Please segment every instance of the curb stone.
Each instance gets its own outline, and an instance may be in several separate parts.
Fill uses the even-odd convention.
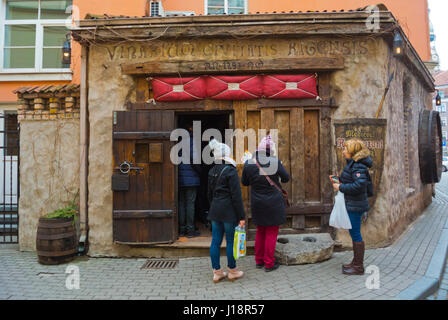
[[[435,293],[439,287],[443,277],[443,274],[448,253],[448,220],[443,229],[436,248],[434,252],[427,270],[424,276],[411,285],[394,298],[394,300],[422,300]]]

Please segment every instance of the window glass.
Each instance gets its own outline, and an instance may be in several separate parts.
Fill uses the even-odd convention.
[[[6,155],[9,156],[17,156],[18,154],[18,137],[17,126],[18,128],[17,114],[6,114],[5,122],[6,148]]]
[[[37,1],[10,0],[7,0],[6,5],[6,20],[17,20],[34,19],[38,19],[38,6],[39,2]]]
[[[224,8],[208,8],[208,13],[211,14],[224,14],[225,12]]]
[[[5,47],[16,46],[34,46],[36,38],[36,25],[5,25]]]
[[[65,19],[71,14],[69,13],[65,13],[67,7],[71,5],[73,1],[59,0],[42,0],[40,1],[41,5],[41,14],[40,18],[43,19]]]
[[[35,68],[35,48],[4,48],[4,68]]]
[[[66,35],[69,31],[66,27],[60,26],[52,26],[50,27],[44,27],[44,41],[43,43],[44,47],[51,46],[57,46],[62,47],[66,39]]]
[[[5,37],[4,60],[4,68],[34,68],[35,64],[35,51],[36,25],[5,25]]]
[[[228,13],[230,14],[234,13],[235,14],[240,14],[244,13],[244,8],[229,8]]]
[[[44,48],[43,51],[43,63],[42,67],[45,68],[63,68],[64,66],[62,63],[62,48]]]
[[[228,0],[228,6],[231,7],[244,7],[244,0]]]
[[[224,0],[208,0],[208,6],[220,6],[224,7]]]

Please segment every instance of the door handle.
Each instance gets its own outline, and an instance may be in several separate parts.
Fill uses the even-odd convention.
[[[122,174],[127,174],[131,171],[129,170],[136,170],[137,174],[141,171],[139,170],[144,170],[144,168],[142,167],[133,167],[133,163],[132,162],[130,163],[126,160],[120,164],[118,168],[115,168],[115,170],[119,170]]]

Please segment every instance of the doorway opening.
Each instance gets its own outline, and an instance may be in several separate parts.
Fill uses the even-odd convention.
[[[214,164],[205,164],[200,156],[201,160],[201,164],[178,167],[177,199],[178,217],[178,241],[185,242],[193,242],[210,241],[211,235],[211,226],[210,222],[207,218],[209,207],[207,192],[208,188],[208,173]],[[231,112],[190,112],[186,113],[177,113],[177,127],[185,129],[193,128],[193,121],[199,121],[201,126],[201,147],[196,149],[201,153],[210,141],[202,141],[202,134],[208,129],[217,129],[220,133],[223,140],[225,136],[225,130],[233,127],[232,120],[233,116]],[[199,186],[196,187],[196,194],[194,202],[194,226],[196,234],[192,237],[186,233],[181,235],[180,217],[181,205],[183,205],[183,210],[187,210],[185,193],[181,195],[182,184],[188,184],[185,179],[185,175],[180,178],[181,170],[187,170],[187,175],[196,175],[196,181],[199,181]]]

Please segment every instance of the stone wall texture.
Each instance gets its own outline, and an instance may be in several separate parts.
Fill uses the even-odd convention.
[[[346,69],[332,74],[332,92],[340,106],[334,113],[332,119],[341,119],[359,117],[374,118],[390,74],[396,72],[384,104],[380,117],[388,120],[387,128],[383,172],[380,185],[376,191],[378,195],[374,206],[369,212],[368,222],[362,225],[362,235],[368,247],[380,247],[387,246],[401,234],[422,212],[431,202],[432,186],[421,184],[418,154],[418,125],[420,112],[432,104],[430,95],[423,86],[402,62],[398,59],[393,57],[386,43],[378,40],[377,56],[367,57],[357,56],[350,62],[346,60]],[[337,238],[345,246],[351,246],[351,240],[348,231],[338,231]]]
[[[430,106],[430,94],[423,89],[422,85],[401,62],[391,56],[389,47],[381,38],[366,41],[367,53],[347,55],[345,59],[345,69],[333,73],[331,77],[332,94],[340,107],[332,113],[332,119],[342,119],[358,117],[373,118],[375,114],[391,71],[395,69],[395,76],[381,116],[388,119],[388,129],[386,139],[385,162],[381,184],[375,206],[370,212],[368,221],[362,228],[368,247],[386,246],[402,232],[414,220],[431,201],[431,186],[422,186],[419,176],[417,145],[417,128],[419,112],[426,106]],[[136,81],[133,77],[121,74],[120,61],[107,60],[111,51],[104,47],[92,45],[89,52],[89,107],[90,129],[89,166],[88,180],[89,184],[89,256],[144,256],[150,254],[148,250],[113,244],[112,237],[112,202],[111,177],[113,160],[112,155],[112,121],[113,111],[125,110],[125,102],[135,100]],[[404,149],[403,130],[404,123],[403,92],[403,77],[410,81],[410,85],[406,87],[408,108],[411,112],[407,119],[411,131],[408,151]],[[350,246],[351,242],[347,232],[337,232],[337,239],[346,246]],[[410,177],[405,179],[404,168],[405,159],[410,167]],[[333,160],[336,171],[336,154]]]
[[[80,159],[79,138],[80,134],[79,127],[79,119],[57,120],[22,120],[20,135],[20,189],[19,212],[19,245],[21,251],[36,251],[36,235],[39,218],[54,210],[65,206],[74,199],[79,189],[79,177]]]

